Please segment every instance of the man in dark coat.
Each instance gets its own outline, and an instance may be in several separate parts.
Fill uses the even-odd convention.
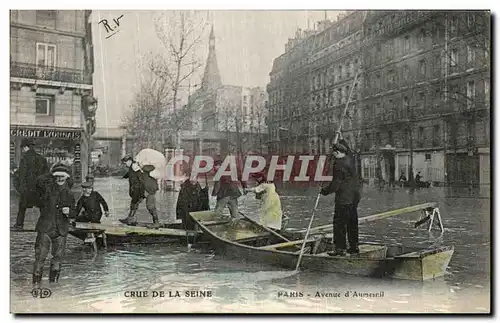
[[[351,255],[359,253],[358,244],[358,228],[357,205],[360,199],[359,186],[359,180],[356,175],[354,164],[351,157],[348,154],[348,149],[344,145],[336,144],[332,148],[335,159],[332,182],[326,187],[321,190],[321,195],[328,195],[335,192],[335,205],[333,225],[334,225],[334,238],[335,250],[333,255],[346,255],[346,228],[350,247],[348,251]]]
[[[12,229],[15,230],[23,230],[26,210],[35,207],[40,207],[40,197],[36,187],[36,180],[38,176],[49,172],[48,164],[45,158],[35,152],[33,148],[34,144],[32,140],[26,138],[21,141],[21,148],[24,153],[21,158],[19,168],[16,175],[18,177],[15,182],[15,186],[19,193],[19,205],[16,223]]]
[[[238,203],[238,199],[242,194],[236,182],[228,175],[220,176],[220,180],[215,183],[213,188],[212,195],[217,197],[217,203],[215,207],[214,212],[220,215],[222,215],[225,207],[227,206],[233,219],[239,218]],[[214,163],[215,170],[218,172],[222,164],[223,163],[219,160]],[[240,180],[241,183],[244,190],[246,189],[246,183]]]
[[[202,188],[199,182],[195,178],[191,178],[191,174],[188,174],[188,178],[182,183],[177,201],[176,210],[176,218],[182,220],[183,225],[186,230],[194,230],[195,224],[191,217],[189,215],[190,212],[204,211],[209,210],[208,185],[204,188]]]
[[[152,215],[153,221],[152,228],[159,228],[160,226],[157,212],[156,203],[156,194],[159,189],[157,179],[153,178],[150,174],[156,168],[152,165],[144,165],[142,169],[143,171],[143,175],[142,173],[145,192],[146,206],[148,212]]]
[[[37,180],[36,186],[42,197],[40,211],[40,216],[37,222],[35,230],[37,234],[35,245],[35,260],[33,268],[33,284],[40,284],[43,274],[43,268],[44,262],[50,250],[52,255],[49,277],[49,282],[55,282],[58,280],[61,268],[61,261],[65,251],[67,236],[70,222],[69,218],[74,216],[74,207],[75,201],[68,184],[70,173],[67,167],[63,165],[56,165],[52,168],[51,173],[40,176]]]
[[[109,215],[109,209],[107,204],[105,200],[100,193],[94,190],[92,182],[86,182],[82,184],[83,193],[77,203],[75,211],[76,218],[75,221],[78,222],[83,222],[100,223],[103,214],[101,209],[104,209],[104,213],[107,218]],[[83,208],[83,213],[81,216],[80,214]]]
[[[141,202],[145,197],[145,190],[143,180],[143,176],[142,171],[138,164],[133,160],[132,156],[128,155],[122,158],[122,162],[128,167],[128,171],[122,178],[129,178],[129,195],[131,199],[129,215],[124,219],[119,219],[119,221],[125,224],[130,225],[136,225],[137,223],[135,214],[136,214],[138,207]]]

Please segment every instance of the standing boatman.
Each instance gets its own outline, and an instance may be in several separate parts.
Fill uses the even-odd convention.
[[[135,217],[138,207],[141,202],[145,197],[145,190],[143,180],[143,176],[142,171],[140,167],[133,159],[131,155],[126,155],[121,160],[128,168],[127,172],[122,178],[128,178],[129,182],[129,196],[131,197],[130,208],[129,213],[127,217],[123,219],[119,219],[119,221],[125,224],[130,225],[137,225],[136,215]]]
[[[348,155],[348,148],[341,144],[335,144],[332,148],[333,154],[335,161],[333,168],[333,177],[331,183],[320,191],[322,195],[328,195],[335,192],[335,204],[333,224],[334,230],[334,237],[335,251],[330,255],[341,256],[346,255],[346,232],[348,237],[349,245],[348,254],[359,254],[358,243],[358,226],[357,205],[360,199],[359,186],[359,180],[356,175],[353,158]]]

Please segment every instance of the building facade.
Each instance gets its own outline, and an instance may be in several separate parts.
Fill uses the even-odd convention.
[[[377,11],[368,13],[363,25],[364,33],[363,66],[365,85],[362,90],[363,128],[363,178],[382,179],[386,182],[397,180],[402,172],[407,178],[420,172],[424,181],[454,184],[489,184],[489,168],[489,95],[490,63],[488,58],[489,44],[489,14],[482,12],[396,11]]]
[[[361,48],[363,12],[355,11],[338,17],[336,22],[325,20],[319,22],[317,30],[297,31],[295,37],[289,40],[284,54],[274,60],[267,89],[269,97],[269,111],[270,149],[281,154],[298,153],[320,154],[328,152],[348,99],[355,108],[359,99],[359,87],[362,83],[361,66]],[[359,125],[360,116],[350,113],[344,122],[346,138],[355,146]],[[349,111],[358,111],[351,106]]]
[[[78,181],[85,177],[88,171],[90,158],[89,147],[90,136],[95,130],[95,113],[97,102],[93,95],[92,77],[93,71],[93,52],[90,19],[91,11],[85,10],[11,10],[10,16],[10,153],[11,163],[18,165],[21,155],[20,143],[23,138],[32,138],[35,143],[35,149],[45,157],[50,165],[61,161],[71,165],[74,178]]]
[[[420,172],[425,181],[453,184],[489,184],[490,172],[490,103],[489,99],[490,69],[490,12],[396,11],[377,11],[371,12],[355,11],[339,16],[336,22],[326,21],[319,22],[317,30],[297,33],[286,45],[285,53],[274,60],[268,86],[270,146],[272,150],[283,154],[298,153],[322,154],[327,153],[347,101],[350,97],[349,107],[341,131],[351,145],[362,154],[362,176],[366,179],[390,181],[397,180],[402,171],[408,177],[411,169],[413,174]]]

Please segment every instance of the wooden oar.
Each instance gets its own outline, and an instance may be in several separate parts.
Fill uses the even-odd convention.
[[[301,249],[301,250],[296,267],[295,271],[298,272],[305,247],[309,233],[317,208],[321,194],[322,193],[318,193],[314,209],[312,214],[311,219],[308,226]]]
[[[257,225],[265,230],[278,237],[286,241],[287,242],[291,242],[290,240],[274,231],[271,229],[265,226],[260,224],[254,220],[250,218],[244,214],[241,211],[238,213],[250,222]]]

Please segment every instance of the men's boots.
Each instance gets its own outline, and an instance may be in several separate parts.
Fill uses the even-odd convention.
[[[157,214],[155,210],[153,213],[152,211],[153,222],[153,226],[152,224],[151,228],[156,228],[154,229],[160,228],[159,220]]]
[[[36,285],[41,284],[42,278],[42,274],[35,274],[34,272],[33,276],[32,281],[33,279],[33,284]]]
[[[49,275],[49,282],[57,282],[60,274],[60,270],[57,270],[51,269]]]
[[[134,226],[137,224],[137,220],[136,219],[135,214],[137,210],[130,210],[129,215],[124,219],[119,219],[119,221],[127,225]]]

